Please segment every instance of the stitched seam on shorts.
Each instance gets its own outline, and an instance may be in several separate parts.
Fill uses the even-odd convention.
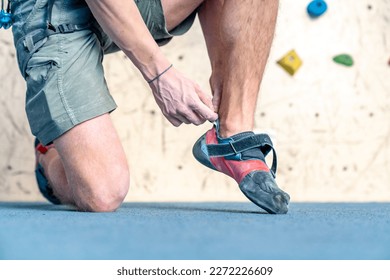
[[[58,88],[61,101],[65,109],[65,110],[69,117],[69,118],[74,126],[77,122],[77,120],[74,113],[70,107],[65,96],[63,88],[63,67],[59,67],[58,72]],[[55,36],[59,39],[57,39],[58,51],[60,53],[64,53],[63,38],[61,35],[59,36]],[[61,66],[64,66],[64,61],[63,57],[65,56],[60,56],[61,62]]]
[[[60,97],[63,105],[73,125],[77,124],[77,119],[73,111],[69,105],[69,104],[64,93],[63,82],[63,67],[60,67],[60,69],[58,77],[58,84]],[[64,44],[63,44],[65,40],[64,36],[67,36],[65,35],[59,35],[58,38],[59,53],[62,54],[66,53],[65,51]],[[63,5],[62,4],[58,11],[59,15],[60,22],[64,22],[66,18]],[[63,66],[65,65],[64,61],[64,57],[67,57],[63,55],[61,57],[61,65]]]

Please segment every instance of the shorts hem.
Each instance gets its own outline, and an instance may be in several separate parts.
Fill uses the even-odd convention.
[[[62,121],[56,121],[52,120],[40,131],[35,135],[43,145],[47,145],[48,143],[52,142],[59,137],[76,126],[84,122],[113,111],[118,107],[114,102],[109,104],[105,104],[89,109],[91,110],[81,112],[75,116],[77,116],[76,120],[69,118],[66,114],[66,118]]]

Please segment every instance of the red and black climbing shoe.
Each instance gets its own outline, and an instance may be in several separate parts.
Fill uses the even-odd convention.
[[[35,173],[38,186],[41,193],[47,200],[56,205],[61,204],[60,200],[53,194],[53,190],[49,184],[49,183],[45,175],[44,170],[41,164],[39,164],[38,159],[36,163]],[[37,158],[39,154],[45,154],[52,146],[53,145],[45,146],[44,146],[40,143],[38,139],[35,139],[35,143],[34,144],[37,156]]]
[[[193,151],[194,157],[202,164],[212,169],[223,173],[233,178],[238,184],[240,189],[247,198],[255,204],[268,212],[272,214],[284,214],[288,212],[288,205],[291,197],[285,192],[279,188],[275,180],[275,176],[277,167],[277,157],[270,137],[266,134],[256,134],[250,131],[237,134],[228,138],[223,138],[219,137],[219,125],[217,121],[211,130],[207,132],[194,144]],[[266,165],[265,158],[272,150],[273,156],[273,160],[271,168]]]

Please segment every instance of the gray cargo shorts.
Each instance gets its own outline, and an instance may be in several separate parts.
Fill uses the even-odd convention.
[[[75,126],[85,121],[113,111],[117,106],[109,92],[104,76],[102,62],[104,54],[119,50],[97,24],[85,2],[81,0],[12,0],[11,5],[13,17],[13,34],[19,68],[27,83],[26,102],[26,112],[32,133],[45,145],[51,142]],[[195,17],[195,12],[179,26],[169,33],[166,28],[163,12],[160,0],[135,0],[142,16],[153,37],[159,45],[165,44],[175,35],[180,35],[186,32],[191,26]],[[87,28],[73,32],[55,34],[35,42],[33,39],[36,34],[47,28],[48,16],[55,27],[64,24],[87,25]]]

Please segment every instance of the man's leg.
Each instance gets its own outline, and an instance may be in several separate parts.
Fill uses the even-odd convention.
[[[194,146],[194,155],[200,162],[209,167],[224,173],[235,179],[241,190],[249,200],[270,213],[279,214],[287,213],[290,196],[278,187],[274,178],[276,171],[276,154],[273,149],[271,139],[266,135],[253,133],[256,104],[265,66],[268,58],[275,27],[278,5],[278,0],[244,0],[239,2],[232,0],[206,0],[199,12],[199,16],[205,37],[212,68],[212,74],[210,82],[214,97],[213,102],[219,116],[219,123],[198,140]],[[265,157],[272,150],[274,154],[271,170],[265,162]]]
[[[213,71],[210,81],[213,92],[215,96],[214,104],[218,109],[220,125],[220,133],[222,137],[227,137],[243,131],[252,131],[254,124],[254,116],[260,85],[272,42],[275,27],[278,5],[278,0],[246,0],[238,2],[234,0],[206,0],[199,12],[199,16],[205,37]]]
[[[90,211],[113,211],[121,204],[127,193],[129,185],[129,172],[126,158],[122,147],[109,115],[105,114],[79,124],[58,138],[54,142],[54,148],[49,149],[47,153],[38,155],[38,160],[42,167],[55,196],[64,204],[75,205],[79,210]],[[165,1],[164,9],[173,14],[168,24],[173,28],[196,9],[203,0],[187,1],[187,3],[176,6],[179,1]]]
[[[219,116],[219,122],[195,143],[193,150],[194,156],[203,164],[213,169],[224,173],[235,179],[243,193],[253,202],[270,213],[284,213],[288,211],[289,196],[278,187],[273,177],[276,170],[276,158],[274,153],[274,161],[270,170],[265,161],[265,156],[273,149],[271,139],[265,135],[256,135],[252,132],[254,125],[254,116],[260,85],[270,49],[274,31],[278,6],[278,0],[244,0],[238,2],[234,0],[205,0],[199,9],[199,16],[207,46],[212,68],[212,74],[210,82],[214,97],[213,102]]]
[[[219,111],[221,128],[220,133],[224,137],[246,130],[253,130],[253,118],[257,96],[261,79],[268,54],[276,16],[276,5],[268,7],[271,2],[249,1],[245,5],[229,0],[223,2],[208,0],[202,9],[200,17],[205,31],[205,35],[213,68],[213,74],[211,79],[216,100],[220,99]],[[93,211],[112,211],[119,206],[127,192],[128,186],[128,167],[121,145],[108,115],[104,115],[78,125],[55,141],[56,150],[41,156],[39,160],[45,170],[54,192],[63,202],[76,205],[80,210]],[[202,1],[170,1],[162,0],[163,5],[167,18],[168,29],[172,29],[194,10]],[[229,59],[223,60],[218,58],[221,53]],[[274,7],[275,13],[270,13],[269,8]],[[249,14],[254,11],[261,11],[253,15]],[[213,16],[220,20],[209,20]],[[218,14],[210,13],[214,9]],[[217,36],[210,36],[206,33],[213,34]],[[216,7],[223,8],[217,11]],[[264,40],[255,40],[262,37]]]
[[[212,75],[210,79],[211,86],[214,96],[214,105],[218,111],[221,136],[226,137],[244,131],[253,130],[254,122],[254,116],[260,85],[272,42],[276,21],[278,6],[278,0],[246,0],[237,2],[236,0],[199,0],[195,1],[175,0],[161,0],[166,17],[167,27],[169,31],[179,24],[200,5],[199,16],[207,46],[212,68]]]
[[[81,123],[54,141],[55,148],[49,149],[47,153],[39,155],[39,161],[43,168],[50,185],[53,189],[54,194],[62,203],[76,206],[80,211],[92,211],[101,212],[112,211],[119,207],[127,193],[129,185],[129,174],[127,162],[121,143],[113,125],[109,115],[105,114],[88,121]]]

